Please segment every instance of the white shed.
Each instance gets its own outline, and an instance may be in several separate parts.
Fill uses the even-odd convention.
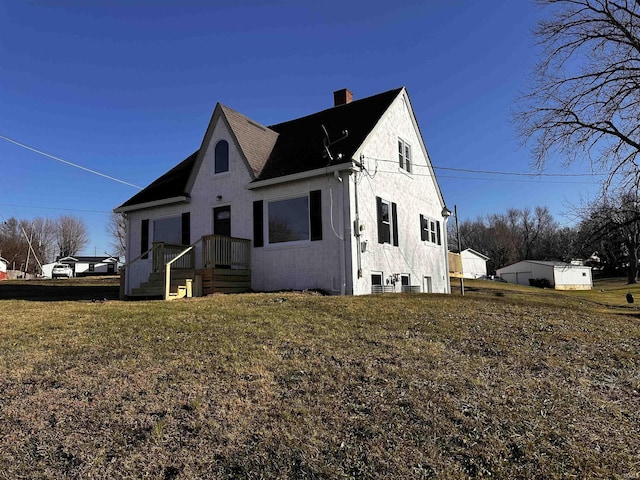
[[[487,274],[487,267],[486,263],[489,258],[481,253],[469,248],[461,251],[462,267],[463,277],[465,278],[474,279],[486,276]]]
[[[562,262],[525,260],[496,270],[497,275],[509,283],[525,285],[531,285],[530,281],[543,280],[547,280],[550,286],[558,290],[589,290],[593,287],[591,267],[586,266],[574,265]]]

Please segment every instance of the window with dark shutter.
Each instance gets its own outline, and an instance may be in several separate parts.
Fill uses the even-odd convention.
[[[149,219],[144,219],[141,223],[140,247],[140,253],[143,254],[142,259],[147,259],[149,254],[145,253],[149,248]]]
[[[425,217],[421,214],[420,215],[420,237],[422,241],[426,241],[428,238],[428,230]]]
[[[390,243],[391,238],[390,211],[390,207],[389,203],[383,200],[379,197],[376,197],[377,206],[378,234],[378,243]]]
[[[263,200],[253,201],[253,231],[254,247],[264,247],[264,229],[263,206]]]
[[[181,235],[182,245],[191,245],[190,238],[190,212],[186,212],[182,214],[181,227]]]
[[[322,240],[322,224],[321,201],[321,190],[310,191],[309,198],[310,233],[310,240],[315,241]]]
[[[441,245],[441,232],[440,221],[436,221],[436,226],[437,240],[437,244],[440,245]]]
[[[397,206],[396,203],[391,204],[392,208],[392,212],[391,217],[393,229],[393,245],[395,246],[399,246],[398,231]]]

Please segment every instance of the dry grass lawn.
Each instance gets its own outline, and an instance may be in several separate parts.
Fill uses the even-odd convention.
[[[387,295],[339,298],[297,293],[230,295],[171,302],[76,301],[72,302],[0,300],[0,478],[153,478],[157,479],[224,478],[599,478],[640,479],[640,311],[636,305],[607,306],[588,295],[512,287],[490,282],[468,282],[468,295]]]

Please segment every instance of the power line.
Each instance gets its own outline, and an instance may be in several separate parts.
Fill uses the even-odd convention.
[[[88,213],[111,213],[111,211],[103,210],[92,210],[84,209],[64,208],[58,207],[38,206],[34,206],[4,203],[0,203],[0,206],[19,208],[38,209],[56,210],[63,211],[81,212]]]
[[[55,160],[60,162],[74,167],[88,172],[119,183],[136,188],[141,190],[143,188],[136,185],[119,179],[96,171],[63,159],[39,150],[2,135],[0,135],[0,138],[26,149]]]
[[[606,176],[609,174],[585,173],[537,173],[515,172],[480,170],[466,169],[451,167],[444,167],[432,165],[434,169],[454,171],[469,173],[489,174],[498,175],[518,176],[537,177],[583,177]],[[397,160],[386,159],[364,156],[365,159],[381,162],[398,164]],[[428,168],[428,165],[421,165],[411,164],[412,168],[419,167]],[[459,177],[463,179],[467,177]]]

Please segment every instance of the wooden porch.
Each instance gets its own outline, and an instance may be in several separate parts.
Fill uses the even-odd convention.
[[[147,254],[151,256],[151,272],[147,280],[131,290],[127,297],[160,298],[170,299],[194,296],[204,296],[215,293],[240,293],[250,291],[251,285],[250,254],[250,240],[218,235],[206,235],[192,245],[187,246],[155,242]],[[201,261],[197,263],[196,253],[198,245],[201,245]],[[123,269],[121,283],[126,282],[126,269]]]

